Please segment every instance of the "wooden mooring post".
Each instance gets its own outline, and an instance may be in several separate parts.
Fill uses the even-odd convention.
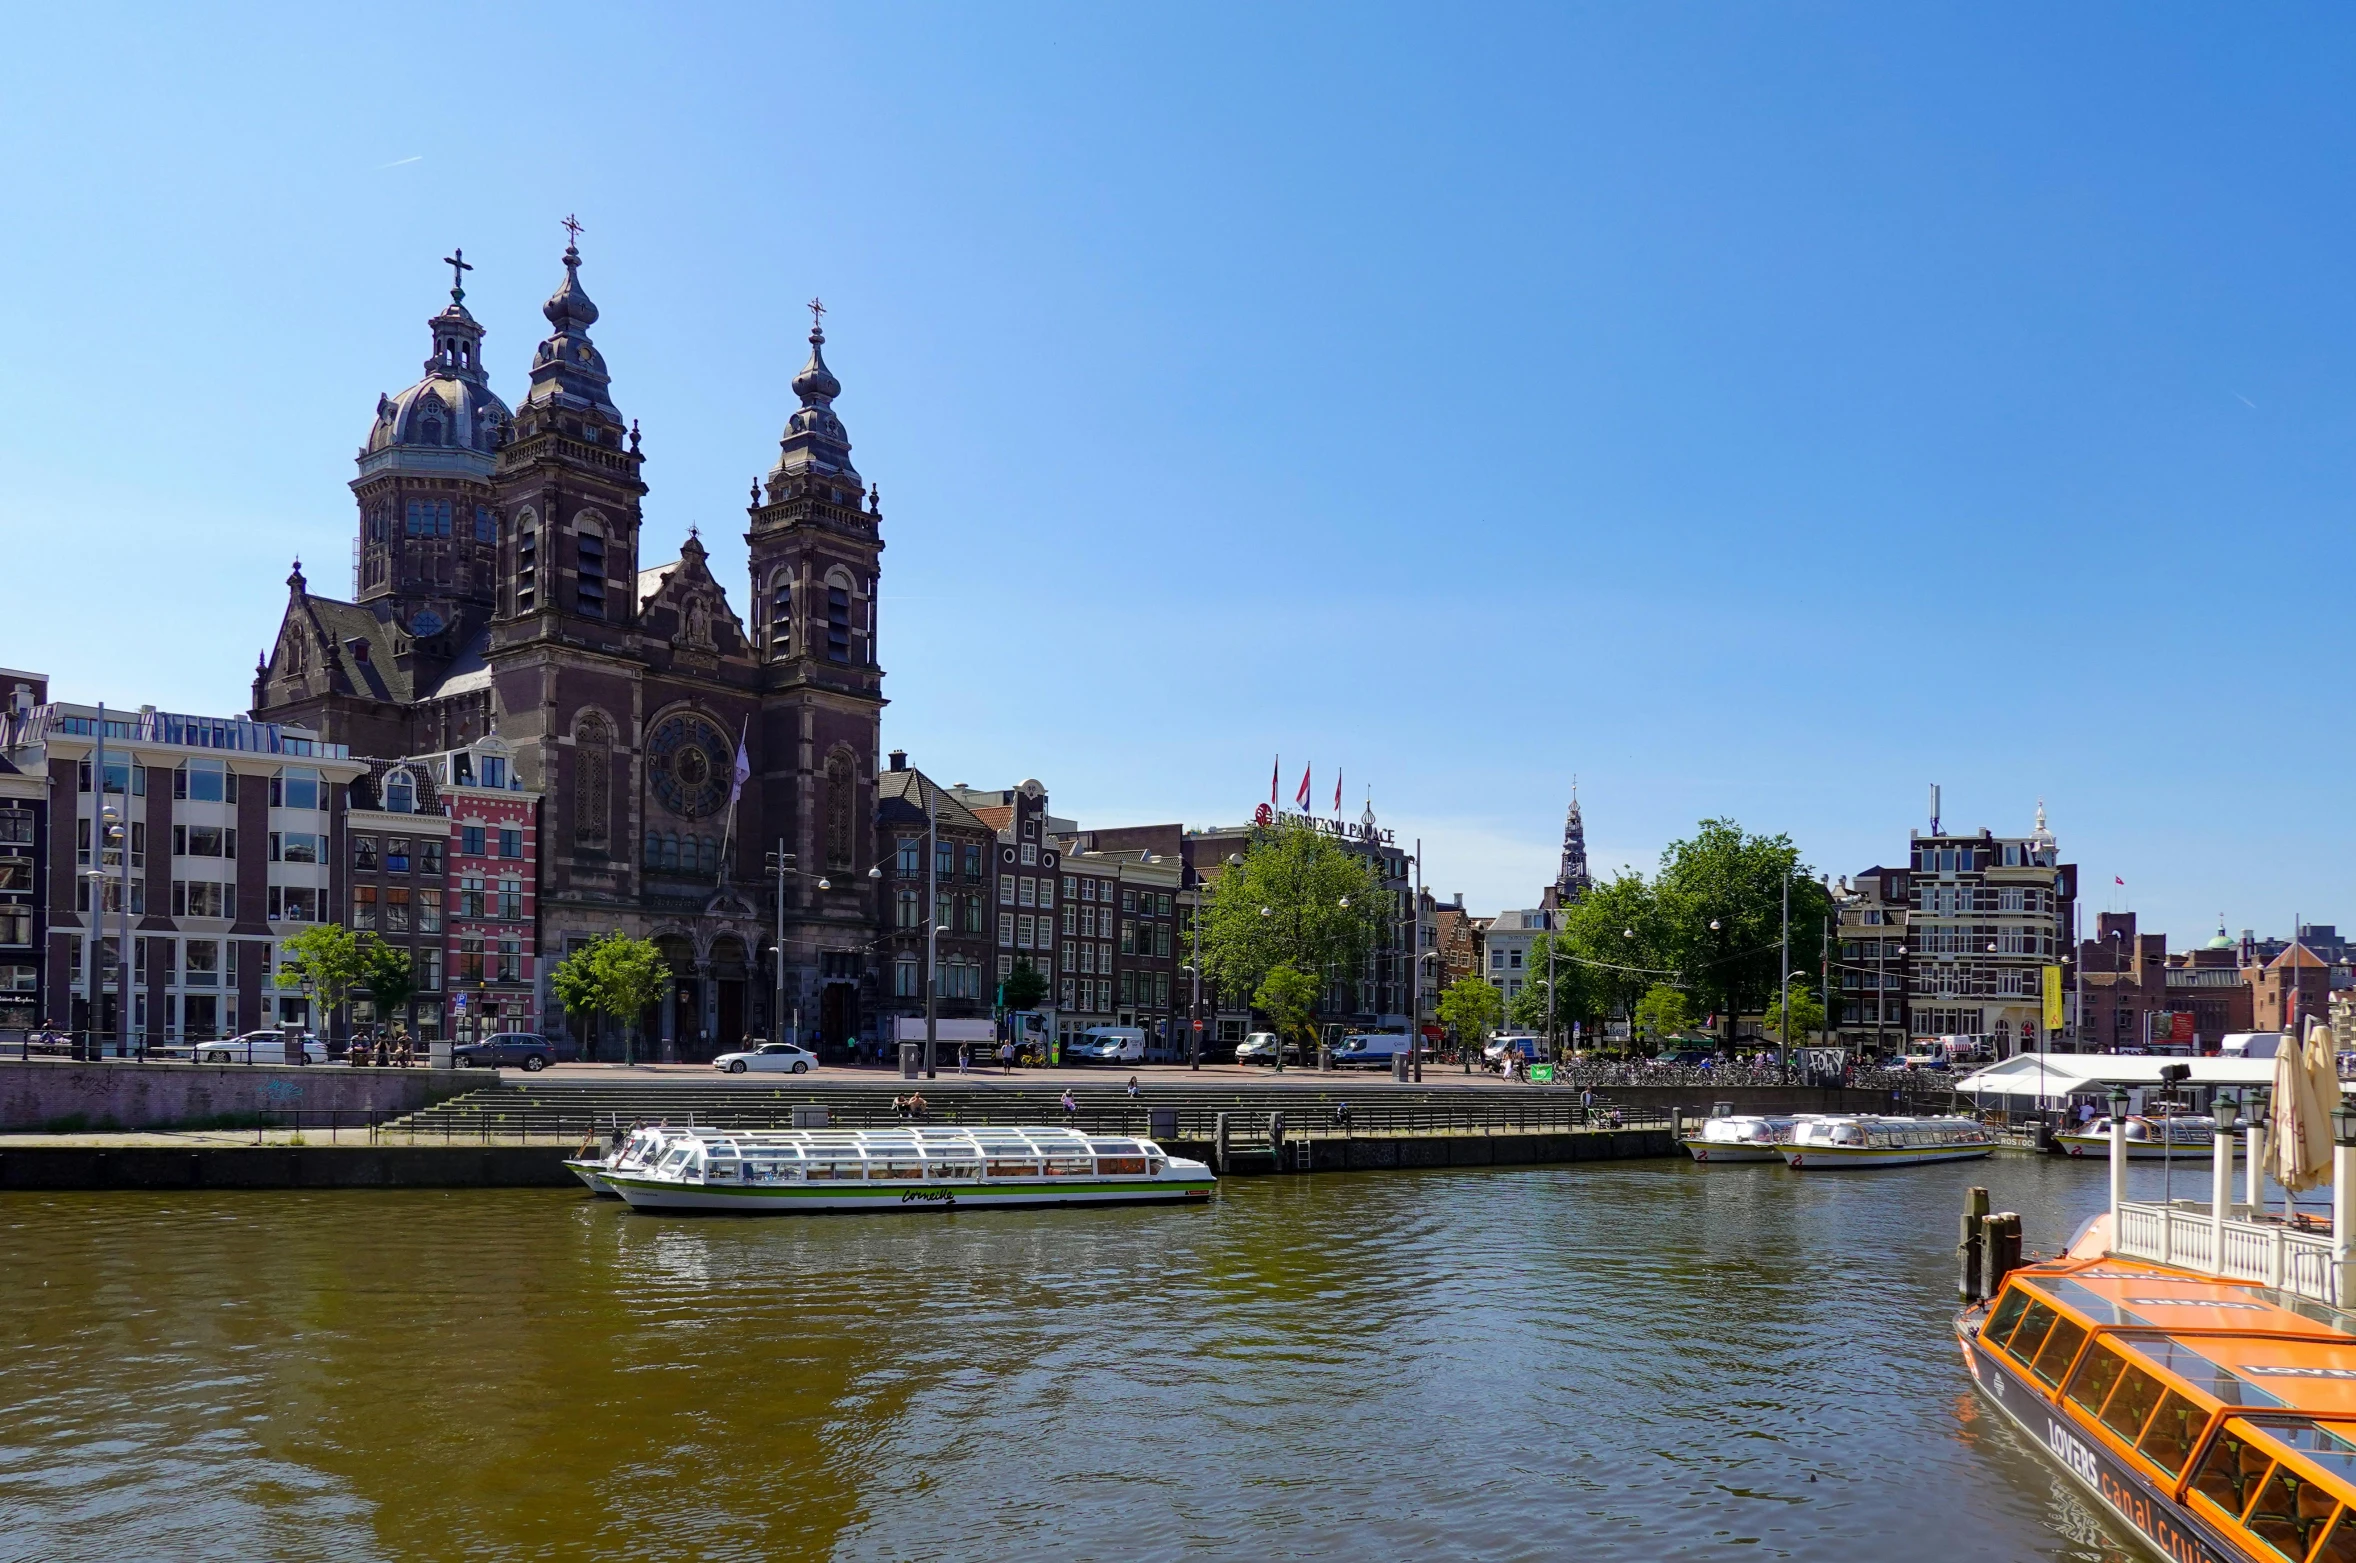
[[[2007,1275],[2022,1264],[2022,1218],[2016,1213],[2000,1213],[1986,1217],[1983,1224],[1985,1253],[1985,1295],[1992,1297],[2000,1290]]]
[[[1968,1189],[1961,1221],[1961,1237],[1957,1248],[1959,1268],[1959,1298],[1966,1303],[1978,1302],[1989,1294],[1983,1283],[1983,1224],[1989,1214],[1990,1198],[1987,1188],[1974,1186]]]
[[[1228,1170],[1230,1143],[1230,1118],[1228,1112],[1222,1111],[1216,1113],[1214,1145],[1215,1172],[1224,1177]]]

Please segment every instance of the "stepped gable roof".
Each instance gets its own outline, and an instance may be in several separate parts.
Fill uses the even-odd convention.
[[[877,780],[878,818],[903,818],[920,824],[924,818],[921,783],[928,781],[918,769],[885,770]],[[939,821],[943,825],[979,831],[993,831],[997,829],[960,802],[950,790],[936,782],[931,784]]]
[[[726,589],[708,571],[706,551],[692,527],[677,561],[651,572],[640,571],[639,581],[643,593],[639,605],[640,629],[651,639],[718,655],[743,657],[751,654],[751,640],[727,599]],[[642,589],[650,572],[657,579],[651,593]]]

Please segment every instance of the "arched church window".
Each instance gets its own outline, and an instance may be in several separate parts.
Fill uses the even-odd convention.
[[[838,750],[826,762],[827,796],[825,802],[827,826],[827,861],[830,868],[848,868],[853,866],[854,826],[856,803],[855,772],[851,756]]]
[[[496,539],[496,526],[491,512],[487,507],[478,505],[475,510],[474,525],[474,538],[479,543],[493,543]]]
[[[598,522],[587,518],[576,521],[577,535],[576,541],[577,561],[576,598],[579,612],[585,616],[604,617],[606,608],[606,584],[607,564],[606,543]]]
[[[838,664],[848,664],[851,660],[851,612],[852,580],[848,573],[838,567],[826,575],[827,659]]]
[[[677,870],[680,866],[680,839],[676,833],[666,833],[662,840],[661,866],[668,870]]]
[[[773,658],[781,658],[790,654],[791,642],[793,586],[791,570],[780,570],[773,579],[769,618],[770,651]]]
[[[661,833],[650,829],[645,833],[644,852],[644,866],[649,869],[660,869],[662,858]]]
[[[603,715],[593,712],[582,715],[575,729],[574,841],[579,848],[602,853],[608,843],[610,824],[610,778],[612,759],[612,732]]]
[[[699,837],[697,841],[699,852],[699,867],[702,872],[713,873],[717,871],[719,853],[717,839],[708,837]]]

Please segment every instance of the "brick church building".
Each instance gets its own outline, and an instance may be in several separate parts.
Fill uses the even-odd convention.
[[[816,318],[775,463],[748,505],[750,623],[732,607],[692,529],[668,562],[647,563],[639,429],[614,403],[607,365],[589,335],[600,314],[582,287],[578,247],[568,246],[524,395],[512,412],[491,387],[462,285],[428,323],[432,350],[416,385],[378,402],[353,482],[358,540],[354,601],[314,595],[297,563],[278,637],[254,675],[255,717],[310,727],[364,755],[399,757],[449,752],[494,733],[511,747],[519,786],[541,794],[539,955],[544,970],[580,944],[615,929],[657,941],[678,975],[661,1015],[662,1037],[693,1050],[773,1027],[775,887],[762,862],[781,843],[793,855],[783,941],[785,1005],[829,1044],[857,1036],[876,999],[868,952],[879,925],[873,857],[883,670],[876,663],[876,590],[881,542],[879,500],[854,468]],[[750,774],[731,809],[740,742]]]

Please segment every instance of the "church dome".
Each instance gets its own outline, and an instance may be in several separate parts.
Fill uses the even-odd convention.
[[[506,404],[491,390],[480,362],[481,327],[464,307],[462,289],[453,288],[451,304],[428,321],[434,350],[424,364],[425,378],[395,395],[380,396],[374,422],[359,455],[364,471],[395,462],[488,473],[491,459],[505,438],[512,414]]]
[[[2206,948],[2213,951],[2231,951],[2238,948],[2236,941],[2229,937],[2222,924],[2216,935],[2207,943]]]

